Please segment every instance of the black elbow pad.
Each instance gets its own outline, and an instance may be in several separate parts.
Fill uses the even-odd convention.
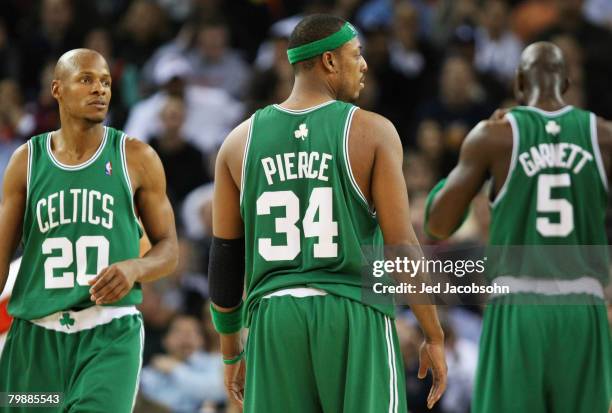
[[[213,237],[210,253],[209,266],[208,272],[210,297],[213,303],[221,307],[228,308],[237,306],[241,301],[244,287],[245,255],[245,243],[244,238],[234,239],[225,239]]]

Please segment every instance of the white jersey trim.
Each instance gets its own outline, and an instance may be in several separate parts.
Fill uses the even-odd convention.
[[[57,160],[53,154],[51,146],[51,139],[53,132],[49,132],[46,139],[47,152],[53,164],[59,168],[63,170],[69,171],[73,171],[82,170],[96,161],[102,152],[106,144],[107,140],[108,132],[108,128],[104,126],[103,138],[98,148],[92,157],[80,164],[74,165],[68,165],[64,164]]]
[[[517,122],[515,116],[508,112],[505,116],[508,120],[511,126],[512,130],[512,138],[513,142],[511,158],[509,167],[507,175],[505,180],[499,192],[491,204],[492,208],[496,207],[504,196],[507,191],[508,186],[511,179],[512,179],[517,160],[520,141],[519,130]]]
[[[141,314],[135,306],[105,307],[96,305],[79,311],[60,311],[38,319],[30,320],[30,322],[43,328],[69,334],[73,334],[85,330],[91,329],[100,325],[107,324],[113,320],[119,318],[129,315]],[[63,324],[59,321],[65,318],[65,314],[69,314],[67,318],[74,320],[73,324]]]
[[[297,110],[285,108],[277,104],[274,104],[273,107],[277,109],[286,113],[298,115],[306,114],[315,110],[331,104],[337,101],[335,100],[329,100],[331,101],[324,102],[318,105],[308,108]]]
[[[132,214],[138,226],[140,225],[138,218],[136,215],[134,203],[134,192],[132,186],[128,168],[126,150],[125,146],[126,144],[127,136],[124,132],[120,139],[120,154],[124,178],[127,185],[127,188],[129,193],[129,197]]]
[[[599,298],[604,299],[604,294],[602,285],[598,280],[592,277],[585,276],[571,280],[555,279],[544,279],[529,277],[499,276],[492,280],[491,284],[496,284],[500,286],[507,286],[510,290],[510,294],[523,293],[533,293],[548,296],[553,296],[575,294],[585,294],[592,295]],[[496,293],[491,296],[497,296]],[[508,294],[499,294],[503,296]]]
[[[590,113],[590,131],[592,148],[599,173],[601,179],[604,187],[607,192],[608,190],[608,183],[606,174],[602,158],[598,140],[597,125],[597,119],[595,113]]]
[[[246,171],[246,165],[248,157],[248,153],[252,137],[252,133],[255,115],[255,114],[251,115],[247,134],[247,138],[244,151],[241,170],[240,194],[240,205],[242,205],[243,198],[244,192],[244,186]]]
[[[26,182],[26,202],[29,198],[30,190],[31,175],[33,150],[33,146],[30,139],[27,143],[28,153],[27,169]]]
[[[364,206],[372,217],[376,215],[374,211],[372,211],[366,198],[359,187],[355,178],[353,174],[352,168],[350,163],[349,150],[349,143],[350,129],[352,121],[354,114],[359,107],[355,106],[350,109],[345,122],[344,130],[343,135],[343,151],[346,170],[347,173],[352,186],[355,192],[362,202]]]
[[[544,116],[549,117],[556,117],[564,114],[572,110],[574,106],[570,105],[568,105],[555,111],[548,111],[532,106],[519,106],[522,108],[537,112],[538,113]]]

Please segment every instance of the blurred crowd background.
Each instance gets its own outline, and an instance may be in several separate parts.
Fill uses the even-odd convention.
[[[215,153],[229,131],[258,108],[284,100],[291,90],[294,75],[286,57],[287,39],[296,23],[306,14],[318,12],[332,13],[351,21],[358,28],[369,68],[365,87],[357,105],[389,117],[400,133],[405,151],[404,173],[411,200],[412,220],[422,244],[433,244],[422,232],[426,192],[455,165],[459,148],[468,130],[499,107],[512,105],[512,81],[522,47],[535,40],[551,40],[563,49],[569,66],[572,85],[566,96],[567,102],[612,119],[612,2],[608,0],[163,0],[3,0],[0,10],[0,173],[16,147],[33,135],[60,127],[57,105],[50,92],[55,62],[62,53],[77,46],[95,49],[107,58],[113,78],[113,94],[107,124],[150,143],[162,159],[168,180],[168,193],[175,209],[180,239],[180,266],[172,276],[143,287],[145,298],[141,308],[146,325],[146,343],[137,412],[214,412],[237,411],[227,400],[223,384],[219,344],[208,314],[207,260],[211,234],[211,200]],[[440,315],[447,334],[449,390],[433,412],[468,413],[476,366],[481,317],[479,308],[442,306]],[[398,325],[406,367],[409,408],[412,413],[425,412],[429,382],[416,380],[420,333],[408,311],[400,313]],[[488,202],[484,194],[477,199],[467,222],[446,245],[480,245],[486,242],[488,227]]]

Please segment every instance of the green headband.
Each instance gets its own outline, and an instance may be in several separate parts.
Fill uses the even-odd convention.
[[[357,31],[350,23],[346,22],[338,31],[322,39],[293,48],[288,49],[287,53],[290,64],[296,63],[335,49],[357,36]]]

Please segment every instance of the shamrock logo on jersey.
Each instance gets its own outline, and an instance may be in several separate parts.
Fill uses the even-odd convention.
[[[75,321],[70,315],[68,312],[64,312],[62,315],[62,317],[59,321],[62,326],[66,326],[67,330],[68,328],[69,330],[70,326],[74,325]]]
[[[561,128],[558,123],[553,120],[551,120],[545,125],[545,129],[548,134],[555,135],[559,134],[561,130]]]
[[[298,129],[294,131],[294,135],[296,139],[300,139],[305,140],[306,137],[308,137],[308,130],[305,123],[301,123],[303,124],[300,124]]]

